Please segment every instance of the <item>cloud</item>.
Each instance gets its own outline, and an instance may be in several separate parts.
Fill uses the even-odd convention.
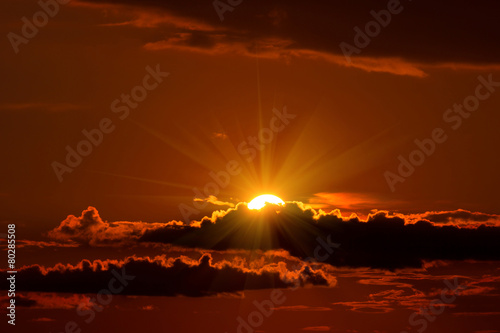
[[[236,206],[232,203],[228,202],[224,202],[217,199],[217,197],[210,195],[209,197],[205,198],[195,198],[194,201],[199,202],[207,202],[212,204],[216,206],[223,206],[232,207]]]
[[[82,303],[84,308],[91,308],[94,304],[90,298],[84,295],[75,294],[71,295],[41,292],[30,292],[22,293],[16,292],[16,306],[38,309],[73,309]],[[2,297],[0,300],[7,299],[7,297]],[[0,273],[1,275],[5,273]]]
[[[55,321],[55,319],[43,317],[39,317],[41,318],[36,318],[31,320],[31,321],[38,322],[50,322]]]
[[[225,140],[229,137],[228,136],[226,133],[222,132],[214,132],[212,135],[213,137],[217,139]]]
[[[408,267],[422,267],[427,261],[442,260],[500,260],[500,227],[472,224],[465,227],[435,223],[424,220],[415,221],[415,215],[408,218],[402,214],[390,214],[386,211],[379,211],[369,214],[365,220],[361,220],[356,216],[344,217],[338,209],[327,213],[321,210],[316,210],[297,202],[289,202],[284,206],[269,205],[259,211],[248,209],[245,203],[240,203],[233,208],[213,212],[212,216],[184,225],[176,220],[166,223],[125,222],[106,222],[101,219],[96,209],[90,206],[80,217],[70,215],[56,228],[47,234],[54,239],[79,242],[81,244],[98,246],[107,245],[120,245],[140,242],[172,244],[176,246],[217,250],[223,251],[233,249],[256,250],[285,250],[295,257],[302,258],[319,256],[324,257],[324,262],[337,266],[367,267],[389,269]],[[475,218],[485,219],[481,214],[472,214]],[[466,211],[458,211],[458,215],[465,216]]]
[[[66,219],[62,221],[58,227],[48,232],[48,237],[56,240],[69,242],[71,241],[86,245],[98,246],[102,245],[121,244],[139,239],[142,234],[147,230],[161,227],[182,225],[182,223],[173,221],[167,224],[163,223],[126,222],[113,222],[109,223],[101,219],[97,210],[93,207],[89,207],[78,217],[70,214]]]
[[[405,287],[400,289],[389,289],[369,294],[366,300],[333,302],[332,305],[339,305],[347,307],[353,312],[368,313],[388,313],[393,311],[397,308],[401,307],[416,311],[423,307],[427,307],[430,301],[438,296],[441,290],[425,293],[409,284]],[[444,304],[442,305],[451,307],[454,305]]]
[[[309,201],[310,206],[316,209],[337,209],[357,212],[364,211],[371,211],[375,208],[388,204],[387,201],[382,201],[367,194],[360,193],[340,192],[335,193],[325,192],[315,193]]]
[[[34,247],[41,248],[63,247],[69,248],[74,247],[78,247],[79,245],[78,243],[72,242],[63,243],[59,242],[52,241],[48,242],[44,241],[37,241],[33,240],[19,239],[20,240],[16,240],[16,248]],[[5,245],[1,244],[0,246],[6,247],[7,245],[6,243]]]
[[[335,273],[339,287],[348,289],[353,288],[357,291],[352,293],[352,297],[346,299],[341,297],[331,302],[335,306],[342,306],[354,312],[369,313],[387,313],[404,309],[420,313],[422,308],[428,308],[431,301],[442,298],[442,291],[449,297],[455,293],[448,288],[456,285],[464,286],[466,290],[461,290],[452,304],[442,304],[447,307],[447,311],[456,310],[460,312],[450,314],[457,316],[474,316],[474,313],[484,313],[496,310],[495,306],[498,302],[498,295],[497,291],[499,276],[494,276],[496,267],[494,262],[455,261],[444,265],[437,265],[427,269],[402,269],[395,272],[389,272],[381,270],[352,269],[348,268],[335,269]],[[475,304],[480,306],[470,306]]]
[[[285,263],[269,264],[257,269],[251,269],[225,261],[214,263],[211,255],[206,253],[197,261],[183,256],[176,258],[168,258],[164,256],[138,258],[134,256],[121,261],[115,260],[96,260],[92,262],[84,260],[75,266],[59,264],[53,267],[45,267],[37,265],[26,266],[18,270],[16,277],[18,291],[58,292],[71,293],[96,293],[109,286],[111,280],[116,280],[116,275],[128,277],[126,288],[123,288],[122,294],[133,295],[166,296],[184,295],[194,297],[214,295],[222,293],[235,293],[251,289],[280,288],[286,288],[298,286],[334,286],[336,282],[334,277],[319,270],[314,270],[305,264],[294,270],[288,270]],[[5,282],[8,275],[5,270],[0,272],[1,279]],[[35,304],[40,304],[39,299],[35,299]],[[54,300],[53,304],[60,304]],[[67,302],[68,306],[74,303]]]
[[[500,32],[492,28],[496,22],[496,3],[488,1],[480,7],[469,5],[450,7],[443,3],[436,4],[430,0],[404,4],[401,14],[392,15],[390,24],[376,36],[371,38],[366,46],[348,62],[339,46],[342,42],[354,45],[355,31],[356,26],[363,30],[366,23],[374,20],[371,11],[377,12],[386,9],[385,3],[377,5],[367,0],[359,2],[338,1],[334,2],[314,1],[300,3],[283,0],[270,2],[262,0],[239,6],[225,13],[225,19],[222,23],[211,5],[176,2],[127,0],[100,2],[89,0],[78,4],[100,8],[114,9],[115,16],[125,16],[121,19],[114,18],[114,26],[128,25],[145,30],[155,26],[162,34],[151,35],[145,45],[147,50],[176,50],[217,54],[238,54],[244,56],[257,56],[272,59],[313,58],[320,59],[342,66],[348,66],[362,70],[420,77],[426,77],[426,71],[434,69],[493,70],[500,68],[498,60],[500,48],[497,42]],[[435,12],[447,12],[447,19],[443,20],[439,15],[428,17],[430,7]],[[460,17],[469,17],[471,25],[466,26],[460,24]]]
[[[151,305],[145,305],[147,306],[143,306],[141,309],[145,311],[149,311],[158,310],[158,307]]]
[[[222,250],[233,248],[270,250],[271,249],[283,249],[300,258],[314,257],[314,250],[324,253],[331,250],[321,248],[318,238],[325,240],[328,236],[333,243],[342,245],[330,254],[325,262],[338,266],[368,267],[393,269],[403,267],[421,267],[424,261],[477,259],[482,260],[499,260],[498,243],[494,240],[499,236],[500,228],[494,227],[480,226],[476,228],[460,228],[456,226],[441,226],[425,221],[409,223],[401,213],[392,215],[385,211],[369,214],[366,220],[362,222],[357,216],[345,217],[337,210],[327,213],[309,208],[299,203],[287,203],[284,207],[270,206],[260,211],[249,210],[244,204],[239,204],[233,209],[215,212],[210,218],[205,218],[200,221],[198,230],[194,224],[180,232],[169,227],[145,231],[140,241],[155,242],[163,242],[192,247],[201,247]]]
[[[500,215],[494,214],[489,214],[478,212],[473,212],[465,210],[459,209],[454,211],[428,212],[421,214],[416,214],[408,215],[407,218],[410,221],[426,220],[438,224],[449,224],[459,226],[472,226],[476,224],[492,225],[493,226],[500,226]]]

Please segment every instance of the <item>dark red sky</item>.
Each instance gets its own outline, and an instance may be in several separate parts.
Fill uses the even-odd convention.
[[[62,265],[75,265],[77,283],[86,269],[81,260],[126,260],[132,256],[147,267],[152,281],[156,268],[168,282],[175,262],[189,273],[184,281],[189,289],[198,269],[210,271],[211,288],[192,289],[205,295],[192,298],[186,290],[177,289],[175,298],[167,292],[155,297],[142,288],[118,296],[85,332],[136,331],[143,322],[171,332],[236,331],[236,316],[251,313],[253,299],[264,300],[274,287],[287,292],[288,302],[266,321],[260,332],[330,331],[335,332],[398,332],[407,329],[410,313],[435,298],[444,281],[459,276],[470,289],[428,327],[427,332],[453,331],[483,333],[498,333],[498,248],[494,240],[499,231],[499,167],[500,52],[497,2],[367,1],[204,1],[74,0],[67,4],[47,0],[51,17],[44,23],[39,2],[32,0],[4,0],[0,6],[1,57],[0,132],[0,226],[16,223],[19,266],[39,265],[23,271],[25,307],[19,310],[24,333],[36,327],[60,332],[84,297],[95,295],[94,289],[111,270],[93,270],[83,289],[61,289],[47,276],[32,273],[50,268],[65,278]],[[305,279],[311,286],[290,292],[285,283],[298,272],[290,265],[313,253],[318,235],[324,238],[331,234],[343,249]],[[269,192],[288,202],[287,206],[258,216],[240,203]],[[259,290],[248,286],[213,291],[233,273],[236,281],[257,279]],[[68,150],[91,149],[87,156],[67,158]],[[153,256],[163,256],[161,267],[148,267]],[[199,259],[210,252],[211,264]],[[222,267],[225,260],[230,262],[227,275]],[[230,6],[223,13],[213,5]],[[92,145],[84,133],[93,133]],[[345,47],[355,51],[346,58]],[[35,15],[38,26],[29,27]],[[197,220],[189,227],[179,225]]]

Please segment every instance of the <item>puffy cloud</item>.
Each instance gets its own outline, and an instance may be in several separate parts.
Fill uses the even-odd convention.
[[[233,208],[213,212],[212,216],[184,225],[176,221],[165,223],[121,222],[108,223],[102,220],[95,209],[91,207],[83,212],[80,217],[70,216],[48,234],[55,239],[72,240],[84,244],[97,245],[120,244],[131,242],[162,243],[185,247],[218,250],[243,249],[250,250],[286,250],[293,256],[301,258],[312,257],[336,266],[370,267],[375,268],[394,269],[404,267],[422,267],[426,261],[475,259],[480,260],[500,260],[500,245],[497,240],[500,235],[500,227],[472,224],[465,227],[435,223],[385,211],[377,211],[368,215],[366,220],[360,220],[355,214],[345,218],[338,209],[327,213],[321,210],[316,210],[298,202],[290,202],[283,206],[269,205],[260,211],[248,209],[244,202]],[[463,217],[469,215],[483,219],[487,218],[482,214],[457,210],[456,214]],[[443,219],[451,213],[446,211],[440,218]],[[432,213],[423,216],[439,216]]]
[[[102,220],[96,208],[92,207],[88,207],[79,217],[70,214],[66,219],[61,222],[59,226],[48,233],[49,237],[56,240],[77,242],[81,244],[96,246],[101,245],[107,245],[133,241],[138,239],[144,231],[160,227],[182,225],[182,223],[174,221],[167,223],[158,223],[128,222],[124,221],[118,222],[108,222]]]
[[[291,255],[303,258],[314,257],[319,253],[322,257],[326,257],[325,262],[338,266],[360,266],[394,269],[400,267],[421,267],[424,261],[473,259],[494,260],[500,259],[499,245],[496,240],[500,234],[500,227],[477,226],[473,228],[462,228],[455,226],[443,226],[422,220],[414,223],[401,214],[390,214],[386,211],[379,211],[369,214],[365,222],[355,216],[343,217],[338,209],[328,213],[309,208],[299,203],[287,203],[284,207],[272,206],[260,211],[251,211],[243,204],[224,212],[216,212],[209,218],[204,218],[199,224],[199,230],[192,226],[180,232],[169,227],[145,231],[140,241],[163,242],[184,246],[212,248],[221,250],[233,248],[254,249],[286,249]],[[342,244],[339,249],[324,244],[326,243]]]
[[[236,265],[224,260],[214,263],[211,255],[206,253],[197,261],[183,256],[176,258],[168,258],[164,256],[158,256],[154,258],[144,257],[129,257],[122,261],[114,260],[96,260],[92,262],[85,260],[74,266],[59,264],[53,267],[45,267],[37,265],[26,266],[18,270],[16,281],[19,291],[59,292],[72,293],[97,293],[110,285],[112,281],[122,280],[116,276],[122,276],[125,286],[120,293],[130,295],[172,296],[181,295],[196,297],[226,293],[235,293],[250,289],[279,288],[286,288],[298,286],[334,286],[336,282],[334,277],[320,270],[315,270],[307,265],[301,265],[295,270],[288,270],[284,262],[262,266],[258,269],[247,268],[242,265]],[[5,270],[0,272],[0,278],[5,282],[8,275]],[[39,299],[31,300],[35,302],[32,306],[40,303]],[[60,304],[54,300],[53,304]]]

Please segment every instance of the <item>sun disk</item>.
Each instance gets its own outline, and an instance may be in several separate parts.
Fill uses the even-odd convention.
[[[269,194],[265,194],[257,197],[248,203],[248,208],[251,209],[258,210],[262,208],[268,203],[279,205],[284,205],[285,203],[283,200],[276,196]]]

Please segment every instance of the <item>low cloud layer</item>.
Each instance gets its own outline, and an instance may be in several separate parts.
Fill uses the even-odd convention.
[[[240,262],[234,262],[222,261],[214,263],[210,254],[204,254],[198,261],[186,257],[170,258],[163,256],[148,258],[129,257],[123,261],[111,260],[81,261],[77,266],[59,264],[49,268],[37,265],[27,266],[20,269],[16,276],[17,290],[23,291],[82,293],[96,293],[107,288],[121,289],[120,294],[133,295],[169,296],[183,295],[194,297],[207,296],[222,293],[235,293],[251,289],[286,288],[312,285],[319,286],[334,286],[336,282],[334,277],[319,270],[314,270],[308,266],[302,265],[295,270],[288,270],[285,263],[281,263],[265,265],[258,269],[247,268]],[[1,271],[0,276],[5,286],[9,274],[5,271]]]
[[[446,224],[460,226],[466,226],[481,225],[481,224],[493,226],[500,226],[500,215],[466,211],[466,210],[459,209],[454,211],[442,211],[428,212],[421,214],[408,215],[407,219],[411,221],[426,220],[438,224]]]
[[[441,260],[500,260],[500,227],[477,223],[491,221],[496,216],[459,210],[452,212],[436,212],[406,216],[399,214],[391,215],[386,210],[370,214],[364,222],[356,216],[343,217],[338,209],[328,213],[310,208],[300,203],[287,203],[284,207],[271,205],[260,211],[249,210],[243,202],[234,208],[215,212],[210,216],[186,225],[174,220],[168,223],[123,222],[107,222],[102,220],[95,208],[89,207],[80,217],[70,216],[47,235],[54,239],[88,245],[122,245],[133,242],[162,243],[185,247],[218,250],[243,249],[248,250],[286,250],[293,256],[301,258],[320,256],[322,261],[337,266],[368,267],[390,269],[406,267],[421,267],[424,261]],[[469,218],[473,219],[471,223],[463,222]]]

